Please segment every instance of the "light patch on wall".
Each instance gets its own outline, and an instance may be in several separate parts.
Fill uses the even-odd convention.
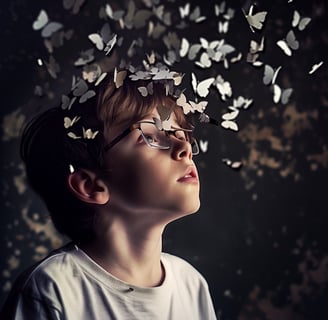
[[[25,116],[21,113],[21,109],[19,107],[18,109],[9,114],[5,115],[2,123],[3,134],[2,139],[4,141],[9,141],[15,138],[19,137],[20,132],[25,120]]]

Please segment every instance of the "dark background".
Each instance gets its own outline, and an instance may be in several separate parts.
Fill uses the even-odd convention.
[[[217,33],[217,21],[223,18],[212,13],[215,2],[207,0],[200,2],[191,2],[191,9],[198,5],[206,19],[203,23],[190,23],[186,29],[175,29],[175,24],[168,26],[166,32],[174,30],[180,39],[185,36],[191,42],[199,42],[200,35],[209,40],[224,39],[244,55],[241,60],[225,69],[221,63],[214,63],[210,69],[197,68],[190,60],[174,64],[174,69],[187,73],[193,71],[202,79],[220,74],[232,84],[234,99],[240,95],[255,100],[250,108],[241,112],[238,118],[239,131],[235,132],[211,125],[201,125],[196,129],[200,139],[209,141],[208,151],[199,155],[195,160],[198,166],[202,184],[201,192],[202,206],[198,214],[188,217],[169,226],[165,233],[164,250],[183,257],[199,269],[208,280],[217,313],[223,320],[234,319],[313,320],[328,319],[327,303],[328,263],[327,183],[328,149],[327,123],[328,111],[327,56],[327,5],[325,1],[257,1],[256,11],[269,11],[263,29],[252,33],[240,8],[252,4],[227,0],[227,6],[236,9],[227,34]],[[52,2],[15,0],[1,2],[1,63],[1,219],[0,228],[1,236],[0,295],[2,304],[16,276],[23,270],[66,241],[52,227],[43,204],[27,187],[23,167],[18,155],[19,135],[23,123],[35,113],[59,103],[61,93],[69,90],[73,61],[81,50],[92,47],[91,42],[81,40],[86,35],[100,29],[105,20],[99,21],[98,11],[105,1],[86,1],[77,14],[64,9],[61,1]],[[39,32],[31,28],[41,8],[45,9],[52,21],[61,21],[67,29],[74,30],[73,37],[54,50],[53,55],[61,67],[56,79],[50,76],[46,68],[37,65],[37,58],[48,60],[50,55]],[[292,87],[294,91],[287,105],[273,103],[271,89],[262,83],[263,67],[252,67],[246,60],[250,39],[258,41],[265,36],[265,49],[259,60],[274,67],[283,66],[276,81],[284,88]],[[283,39],[291,28],[294,9],[313,20],[303,31],[293,28],[301,46],[288,58],[276,45],[276,41]],[[208,97],[209,105],[206,112],[218,120],[232,102],[232,98],[224,102],[214,89]],[[145,53],[164,50],[161,38],[145,40],[143,49]],[[233,170],[221,162],[223,158],[244,162],[241,170]],[[166,10],[176,10],[187,1],[162,1]],[[124,38],[138,39],[143,30],[124,30]],[[320,61],[325,62],[313,75],[308,74],[311,66]],[[124,2],[109,1],[112,5],[125,9]],[[36,85],[43,89],[40,97],[35,92]],[[141,1],[135,1],[139,8],[146,7]]]

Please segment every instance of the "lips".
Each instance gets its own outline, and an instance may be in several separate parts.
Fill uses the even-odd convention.
[[[180,182],[194,183],[198,183],[199,182],[198,177],[197,171],[194,165],[190,166],[189,166],[185,172],[177,181]]]

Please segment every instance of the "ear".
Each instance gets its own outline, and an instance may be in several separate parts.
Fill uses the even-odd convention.
[[[108,202],[110,197],[109,195],[109,191],[108,187],[103,180],[98,177],[95,173],[89,170],[85,169],[79,169],[74,172],[68,175],[67,180],[68,186],[72,193],[79,199],[87,203],[98,204],[104,204]]]

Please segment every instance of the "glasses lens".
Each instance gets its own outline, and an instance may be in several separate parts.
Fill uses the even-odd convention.
[[[148,145],[159,148],[166,149],[170,148],[171,144],[170,138],[166,135],[165,131],[161,131],[157,129],[156,125],[153,123],[142,122],[141,124],[140,122],[140,128],[142,132],[143,136],[143,137]]]
[[[190,142],[192,149],[192,154],[195,155],[199,154],[199,148],[196,139],[192,137],[188,131],[180,130],[174,130],[170,131],[158,130],[154,123],[140,122],[140,129],[142,133],[143,137],[145,141],[149,146],[158,148],[163,149],[169,149],[172,144],[170,137],[170,132],[178,139]]]

